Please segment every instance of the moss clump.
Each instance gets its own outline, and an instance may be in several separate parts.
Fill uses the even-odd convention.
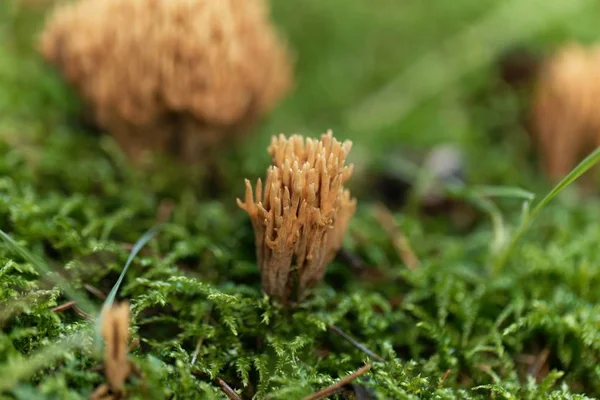
[[[441,39],[434,32],[451,32],[483,15],[491,4],[458,0],[450,9],[425,3],[399,7],[398,2],[381,2],[380,8],[358,2],[307,0],[300,9],[292,2],[275,2],[275,16],[286,28],[300,54],[301,87],[294,97],[261,130],[255,143],[222,160],[221,192],[212,200],[196,188],[185,186],[169,168],[149,175],[130,170],[109,137],[95,137],[73,127],[68,117],[77,109],[72,97],[30,48],[36,17],[13,6],[0,8],[0,228],[55,272],[47,274],[4,242],[0,247],[0,394],[6,399],[85,398],[107,380],[100,369],[103,354],[94,350],[95,326],[86,316],[95,317],[122,270],[133,244],[149,229],[160,224],[160,231],[134,259],[117,296],[131,303],[130,336],[139,343],[128,356],[140,368],[143,378],[132,377],[124,387],[130,398],[224,399],[217,377],[248,399],[299,399],[333,383],[369,362],[373,367],[347,390],[373,393],[379,399],[490,399],[581,399],[600,397],[600,340],[599,311],[600,255],[598,251],[600,209],[598,199],[573,203],[568,195],[547,206],[495,274],[492,267],[499,254],[490,243],[504,243],[522,217],[523,194],[514,184],[545,194],[540,176],[524,156],[513,94],[501,90],[476,106],[462,109],[453,90],[425,105],[406,120],[353,139],[355,156],[365,149],[387,158],[390,137],[397,141],[398,132],[407,132],[406,141],[418,147],[450,136],[461,142],[467,155],[466,170],[470,183],[453,195],[483,210],[472,229],[458,233],[445,216],[421,217],[409,208],[393,216],[420,263],[412,271],[406,267],[367,201],[360,201],[344,243],[351,266],[341,257],[332,262],[322,283],[292,314],[261,294],[252,227],[233,199],[242,195],[241,179],[263,176],[266,157],[260,158],[269,137],[283,127],[313,135],[330,120],[337,132],[352,132],[344,122],[343,111],[396,75],[401,66]],[[563,18],[561,27],[535,39],[542,44],[574,32],[596,34],[598,10],[591,5],[573,19]],[[460,84],[469,97],[495,86],[492,67]],[[398,46],[398,36],[416,29],[401,21],[426,14],[407,47]],[[363,63],[372,56],[386,56],[387,63]],[[511,184],[494,191],[479,184]],[[368,194],[355,187],[351,193],[361,200]],[[339,335],[344,332],[361,346]]]

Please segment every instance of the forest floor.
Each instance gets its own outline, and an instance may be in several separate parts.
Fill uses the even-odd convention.
[[[537,166],[523,123],[527,96],[512,90],[499,79],[498,54],[515,44],[545,53],[567,40],[597,40],[600,12],[592,1],[496,1],[273,0],[273,17],[296,56],[296,90],[238,146],[221,150],[209,170],[184,168],[167,159],[150,171],[134,170],[110,136],[92,132],[80,122],[78,99],[36,52],[36,39],[43,23],[44,8],[5,0],[0,4],[0,228],[15,241],[0,245],[0,397],[10,399],[83,399],[105,381],[93,343],[97,326],[92,322],[121,273],[135,243],[150,229],[159,229],[132,261],[116,298],[131,303],[132,360],[143,373],[126,384],[130,398],[225,399],[219,378],[245,399],[302,399],[368,365],[369,369],[338,393],[339,398],[371,399],[583,398],[600,396],[600,251],[600,200],[579,197],[572,184],[550,202],[536,208],[551,188]],[[263,178],[268,162],[267,146],[271,135],[299,133],[314,137],[329,129],[340,139],[352,139],[355,173],[350,185],[359,203],[340,255],[329,267],[325,279],[295,311],[285,310],[261,293],[250,218],[234,202],[244,194],[244,178]],[[398,177],[438,144],[450,144],[463,152],[464,186],[446,188],[460,208],[423,212],[418,195],[405,195]],[[419,188],[420,177],[408,173],[407,181]]]

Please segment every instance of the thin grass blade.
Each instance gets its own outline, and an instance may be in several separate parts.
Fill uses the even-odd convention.
[[[119,288],[132,261],[137,255],[142,248],[154,237],[156,233],[160,230],[161,226],[160,225],[154,227],[142,235],[135,244],[132,249],[130,253],[122,271],[117,281],[111,290],[106,299],[102,308],[103,312],[106,308],[110,307],[113,303]]]
[[[96,344],[99,345],[102,341],[100,332],[101,330],[101,324],[104,313],[113,304],[121,284],[133,259],[134,259],[142,248],[151,240],[162,227],[162,225],[157,225],[142,235],[134,245],[130,253],[122,271],[118,279],[108,295],[102,307],[100,316],[96,322]],[[99,346],[95,349],[99,351]]]
[[[553,188],[536,206],[531,212],[526,215],[518,229],[495,264],[493,272],[496,274],[502,271],[512,251],[521,237],[531,224],[537,215],[543,210],[546,205],[566,188],[600,161],[600,146],[582,161]]]

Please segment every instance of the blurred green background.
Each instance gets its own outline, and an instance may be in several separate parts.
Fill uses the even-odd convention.
[[[531,186],[537,183],[536,175],[532,176],[528,138],[522,127],[523,101],[499,79],[499,60],[504,52],[516,46],[545,55],[558,45],[572,40],[591,42],[597,37],[598,4],[587,0],[559,1],[519,0],[507,1],[477,0],[442,1],[390,0],[356,1],[330,0],[276,1],[272,2],[274,20],[288,41],[296,61],[296,89],[255,131],[242,146],[249,153],[242,156],[244,172],[260,175],[266,157],[263,150],[272,134],[283,132],[316,135],[331,128],[339,139],[352,139],[355,144],[354,157],[359,166],[387,156],[389,148],[428,149],[439,143],[451,143],[461,147],[467,154],[469,173],[476,182]],[[1,124],[14,131],[20,123],[39,130],[42,123],[54,121],[65,122],[65,110],[70,110],[69,118],[76,119],[78,109],[76,100],[34,52],[36,34],[40,29],[45,7],[25,4],[37,2],[9,0],[3,3],[0,16],[0,83],[3,88],[0,99]]]

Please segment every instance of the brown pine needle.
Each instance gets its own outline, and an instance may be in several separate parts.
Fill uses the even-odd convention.
[[[221,379],[217,377],[217,381],[221,387],[223,391],[227,396],[229,399],[234,400],[243,400],[228,384]]]
[[[383,358],[371,350],[348,335],[336,326],[331,324],[328,328],[339,335],[369,356],[376,360],[381,362],[385,361]]]
[[[416,256],[408,240],[396,223],[390,210],[385,206],[381,204],[376,204],[374,212],[375,216],[391,238],[394,247],[400,258],[407,267],[408,269],[413,270],[420,265],[420,261]]]
[[[451,373],[451,369],[448,369],[444,374],[441,381],[441,385],[442,387],[445,383],[447,379]]]
[[[539,382],[543,379],[543,368],[547,361],[550,355],[550,351],[548,348],[544,348],[538,355],[535,359],[534,363],[530,367],[528,372]]]
[[[104,300],[106,299],[106,295],[101,291],[95,287],[91,285],[87,284],[84,284],[84,288],[97,297],[102,300]]]
[[[77,305],[73,305],[73,309],[79,316],[88,320],[91,321],[94,319],[93,317],[82,310]]]
[[[343,387],[370,370],[371,368],[371,364],[366,364],[366,365],[332,385],[317,392],[304,398],[303,400],[318,400],[326,398],[338,392],[343,389]]]
[[[54,312],[60,312],[64,311],[68,309],[73,309],[77,315],[78,314],[81,317],[91,321],[93,319],[90,315],[86,313],[77,306],[75,301],[69,301],[52,309],[51,311]]]
[[[68,302],[63,304],[56,307],[51,310],[53,312],[61,312],[70,308],[74,306],[75,305],[75,301],[70,301]]]

